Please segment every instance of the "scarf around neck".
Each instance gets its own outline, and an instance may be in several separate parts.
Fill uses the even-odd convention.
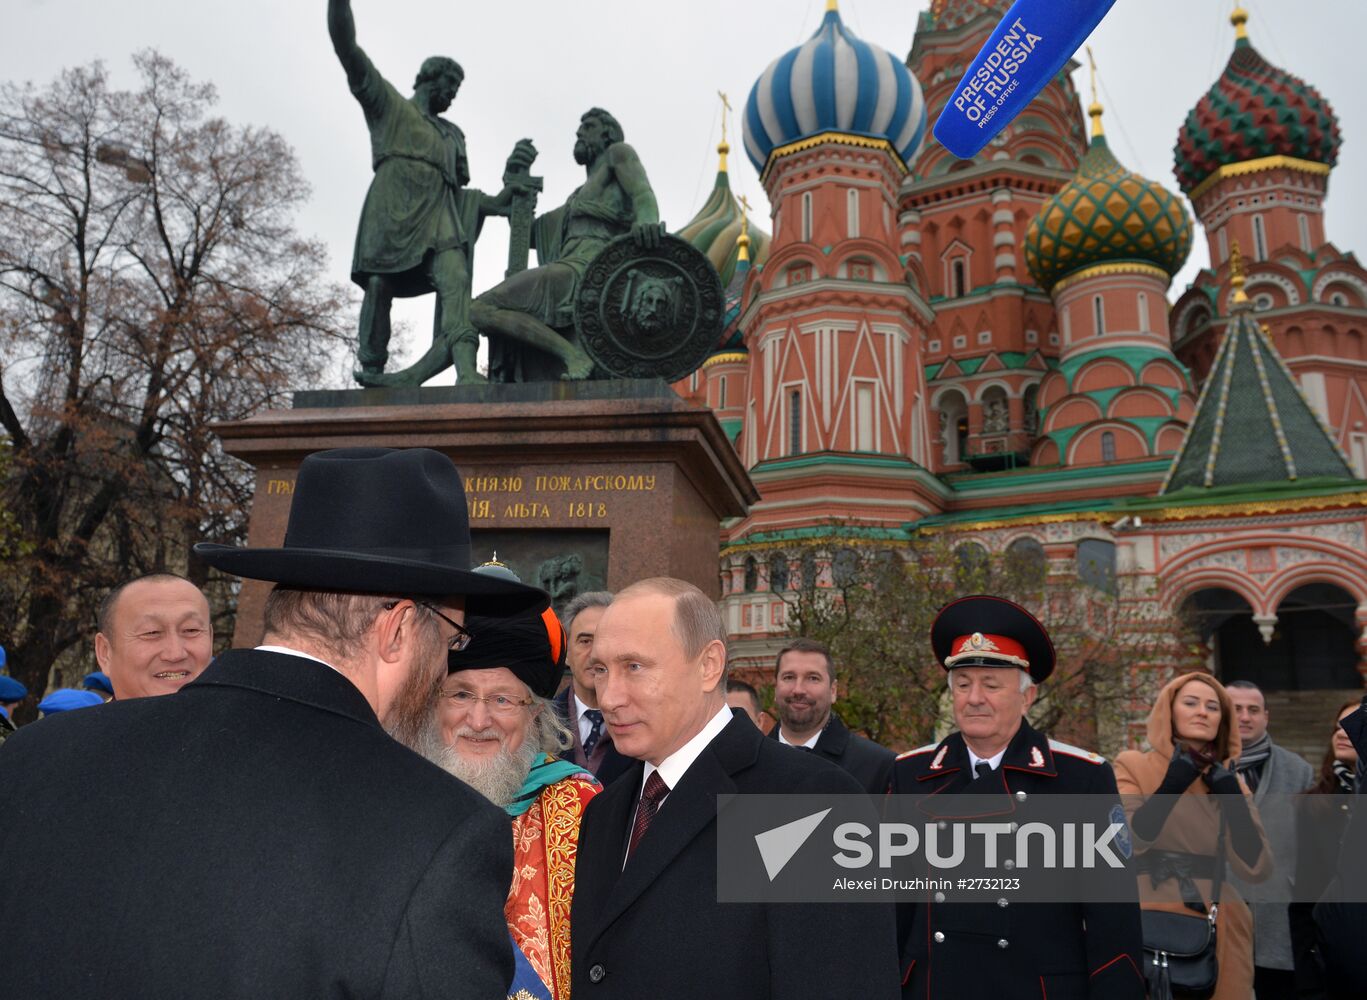
[[[573,775],[580,775],[591,781],[596,781],[591,774],[578,764],[556,758],[543,752],[530,770],[518,794],[504,807],[509,817],[517,817],[526,812],[536,800],[544,788]]]
[[[1238,772],[1243,772],[1260,765],[1269,758],[1272,747],[1271,735],[1265,732],[1261,738],[1243,746],[1235,766]]]
[[[1352,764],[1339,760],[1334,760],[1332,767],[1333,772],[1342,792],[1350,794],[1354,791],[1354,768]]]

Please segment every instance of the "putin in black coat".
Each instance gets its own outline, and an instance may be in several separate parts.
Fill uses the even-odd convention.
[[[598,702],[618,749],[641,761],[588,804],[582,823],[572,912],[573,996],[578,1000],[623,1000],[718,997],[730,1000],[827,1000],[846,997],[889,999],[899,995],[892,908],[873,904],[719,904],[717,878],[717,796],[728,793],[861,793],[856,781],[829,763],[782,747],[764,737],[748,719],[733,716],[724,698],[725,639],[717,606],[696,588],[675,579],[647,580],[619,592],[599,623],[592,656]]]
[[[0,854],[12,863],[0,924],[6,957],[1,994],[26,1000],[342,998],[502,998],[514,963],[503,911],[513,862],[509,820],[483,797],[392,738],[423,733],[433,693],[444,675],[447,647],[464,643],[463,605],[513,608],[545,597],[537,590],[469,573],[469,534],[460,476],[448,458],[428,450],[351,449],[308,456],[300,469],[283,549],[201,548],[202,557],[230,572],[278,582],[266,605],[266,647],[223,653],[198,679],[173,695],[116,702],[39,721],[0,747],[0,784],[8,792],[0,820]],[[80,863],[95,848],[99,864]]]

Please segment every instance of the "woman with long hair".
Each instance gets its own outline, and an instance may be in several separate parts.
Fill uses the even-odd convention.
[[[1210,911],[1217,870],[1224,863],[1247,882],[1261,882],[1271,871],[1271,855],[1248,790],[1232,769],[1241,747],[1231,701],[1223,686],[1210,674],[1195,672],[1179,676],[1161,689],[1146,725],[1150,751],[1122,751],[1114,764],[1119,790],[1126,798],[1135,853],[1141,908],[1204,918]],[[1222,878],[1215,923],[1218,978],[1213,1000],[1249,1000],[1253,982],[1253,942],[1251,913],[1233,886]]]
[[[1320,767],[1318,781],[1307,793],[1297,814],[1297,864],[1295,878],[1295,900],[1288,908],[1295,966],[1297,996],[1302,998],[1329,997],[1325,981],[1324,968],[1312,914],[1315,902],[1323,895],[1336,870],[1340,845],[1349,815],[1357,753],[1347,734],[1337,723],[1358,710],[1359,702],[1354,699],[1341,705],[1335,713],[1328,746]]]

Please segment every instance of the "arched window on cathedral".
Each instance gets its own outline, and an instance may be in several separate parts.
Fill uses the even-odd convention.
[[[789,395],[789,429],[787,454],[791,456],[800,454],[802,450],[802,438],[803,422],[801,390],[795,389]]]
[[[1012,585],[1033,593],[1038,592],[1044,585],[1047,573],[1047,560],[1043,546],[1035,537],[1023,536],[1014,540],[1007,548],[1005,562],[1005,570],[1011,578]]]
[[[847,547],[836,551],[832,561],[832,581],[838,587],[849,587],[858,582],[860,575],[860,559],[858,553],[854,550]]]
[[[991,563],[989,553],[984,546],[976,542],[966,542],[959,545],[954,549],[956,586],[962,591],[972,593],[982,593],[987,591],[991,575]]]
[[[1267,243],[1264,219],[1262,215],[1255,215],[1252,220],[1254,239],[1254,261],[1262,261],[1267,259]]]
[[[1112,542],[1100,539],[1084,539],[1077,545],[1077,571],[1079,579],[1085,584],[1109,594],[1116,594],[1116,545]]]
[[[1027,387],[1023,395],[1023,428],[1029,435],[1035,435],[1038,431],[1039,418],[1038,399],[1038,393],[1039,387],[1037,383]]]
[[[963,297],[966,293],[967,284],[966,277],[966,261],[961,257],[957,257],[951,263],[951,295],[956,298]]]
[[[782,553],[774,553],[769,560],[769,590],[775,593],[789,590],[789,579],[790,575],[788,557]]]
[[[1105,334],[1105,325],[1104,302],[1101,295],[1096,295],[1093,297],[1094,331],[1095,335],[1099,337]]]
[[[847,191],[847,236],[852,239],[860,237],[859,200],[859,190],[853,188]]]
[[[811,192],[804,192],[802,196],[801,205],[802,218],[801,225],[801,237],[804,242],[811,240],[813,227],[813,200]]]
[[[744,566],[744,592],[748,593],[752,593],[756,591],[758,587],[758,567],[757,562],[754,556],[748,556],[745,561]]]
[[[1106,431],[1101,434],[1101,454],[1103,462],[1114,462],[1116,458],[1115,437],[1113,432]]]

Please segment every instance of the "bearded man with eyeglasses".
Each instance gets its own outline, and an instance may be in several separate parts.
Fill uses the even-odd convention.
[[[439,691],[438,706],[422,749],[427,757],[504,809],[511,818],[514,858],[512,883],[505,909],[517,970],[507,995],[566,1000],[570,989],[570,913],[582,810],[602,786],[578,764],[558,758],[572,743],[572,735],[550,701],[565,670],[568,637],[548,601],[543,607],[506,618],[467,616],[466,627],[474,637],[448,652],[448,674]]]

